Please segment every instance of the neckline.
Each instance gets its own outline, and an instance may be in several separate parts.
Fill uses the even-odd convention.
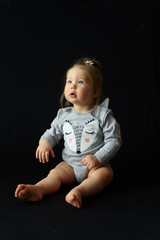
[[[77,112],[75,110],[73,106],[73,112],[78,115],[85,115],[93,111],[94,111],[95,106],[89,110],[88,111],[83,113]]]

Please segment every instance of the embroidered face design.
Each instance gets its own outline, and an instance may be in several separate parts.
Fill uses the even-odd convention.
[[[94,140],[99,128],[98,121],[93,118],[87,122],[86,122],[84,126],[81,125],[75,126],[69,121],[66,121],[63,127],[64,139],[68,145],[71,150],[79,154],[82,152],[83,152],[91,146]]]

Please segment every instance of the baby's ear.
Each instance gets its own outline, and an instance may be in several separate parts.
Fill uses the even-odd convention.
[[[95,90],[93,96],[94,98],[98,96],[100,91],[100,88],[96,89]]]

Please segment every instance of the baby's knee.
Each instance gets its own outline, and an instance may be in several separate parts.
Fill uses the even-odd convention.
[[[48,175],[49,176],[53,176],[53,175],[58,178],[61,178],[61,175],[59,171],[55,168],[51,170],[50,171]]]
[[[108,171],[108,175],[111,180],[112,180],[114,176],[113,170],[109,165]]]
[[[108,184],[110,182],[111,182],[114,176],[114,174],[112,169],[109,165],[109,167],[102,167],[100,177],[101,177],[101,181]]]
[[[49,175],[54,174],[55,173],[55,169],[51,169],[53,170],[50,170]]]

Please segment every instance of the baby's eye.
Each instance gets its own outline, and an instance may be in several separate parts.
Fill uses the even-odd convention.
[[[67,80],[67,84],[72,84],[72,81],[71,80]]]
[[[84,81],[83,80],[79,80],[78,83],[79,84],[84,84]]]

